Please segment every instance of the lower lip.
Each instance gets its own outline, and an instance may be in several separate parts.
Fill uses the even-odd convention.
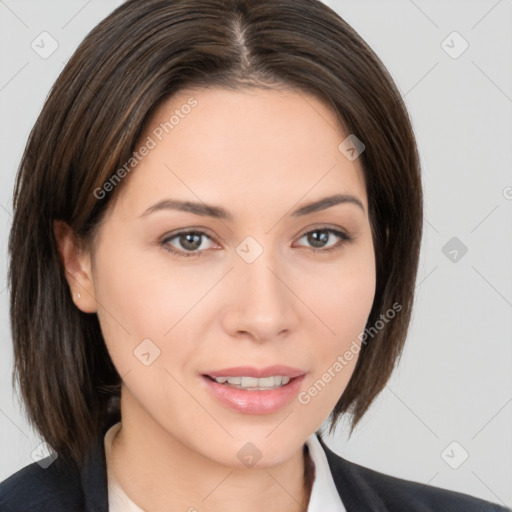
[[[205,376],[201,376],[211,394],[223,404],[239,412],[256,415],[261,414],[269,414],[277,411],[283,407],[288,403],[297,395],[305,375],[302,375],[293,379],[287,384],[273,390],[244,390],[230,387],[216,382]]]

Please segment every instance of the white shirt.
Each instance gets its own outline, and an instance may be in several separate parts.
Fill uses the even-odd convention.
[[[312,434],[306,441],[310,455],[315,467],[315,479],[313,483],[310,499],[307,512],[347,512],[342,503],[331,474],[326,455],[316,435]],[[104,441],[107,465],[108,489],[108,496],[109,512],[146,512],[128,497],[111,471],[109,465],[112,441],[121,426],[120,421],[109,428],[105,435]]]

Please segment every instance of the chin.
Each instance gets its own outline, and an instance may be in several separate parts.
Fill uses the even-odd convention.
[[[277,423],[271,428],[252,428],[241,429],[235,433],[231,430],[233,438],[226,439],[226,435],[216,443],[211,439],[209,454],[204,454],[221,464],[239,469],[255,467],[260,468],[269,468],[283,463],[297,453],[302,447],[308,436],[306,433],[297,432],[290,436],[289,425],[278,426],[276,430],[282,429],[281,433],[271,430],[276,428]]]

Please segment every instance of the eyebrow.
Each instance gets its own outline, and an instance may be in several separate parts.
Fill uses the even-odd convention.
[[[187,212],[202,216],[207,216],[218,219],[227,220],[232,220],[233,216],[228,211],[221,207],[207,204],[200,202],[185,201],[174,199],[164,199],[151,206],[140,215],[140,218],[154,212],[164,210],[175,210]],[[353,204],[357,206],[365,213],[365,209],[362,203],[357,197],[347,194],[338,194],[329,196],[302,206],[291,213],[291,216],[295,217],[304,216],[316,212],[321,211],[339,204]]]

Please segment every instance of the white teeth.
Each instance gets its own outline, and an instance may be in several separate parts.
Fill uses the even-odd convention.
[[[245,388],[249,387],[253,388],[258,386],[258,382],[259,380],[258,378],[250,377],[243,376],[242,378],[241,376],[241,387]],[[228,382],[230,382],[229,380],[228,378]]]
[[[262,387],[268,387],[281,386],[281,381],[282,377],[278,376],[274,376],[276,377],[271,377],[255,379],[257,381],[257,385],[261,386]],[[242,384],[244,385],[244,383],[242,380]],[[243,386],[246,387],[248,386]]]
[[[215,377],[215,381],[238,389],[257,390],[263,390],[276,389],[289,383],[291,377],[279,376],[274,376],[263,378],[259,378],[244,376],[240,377]]]

